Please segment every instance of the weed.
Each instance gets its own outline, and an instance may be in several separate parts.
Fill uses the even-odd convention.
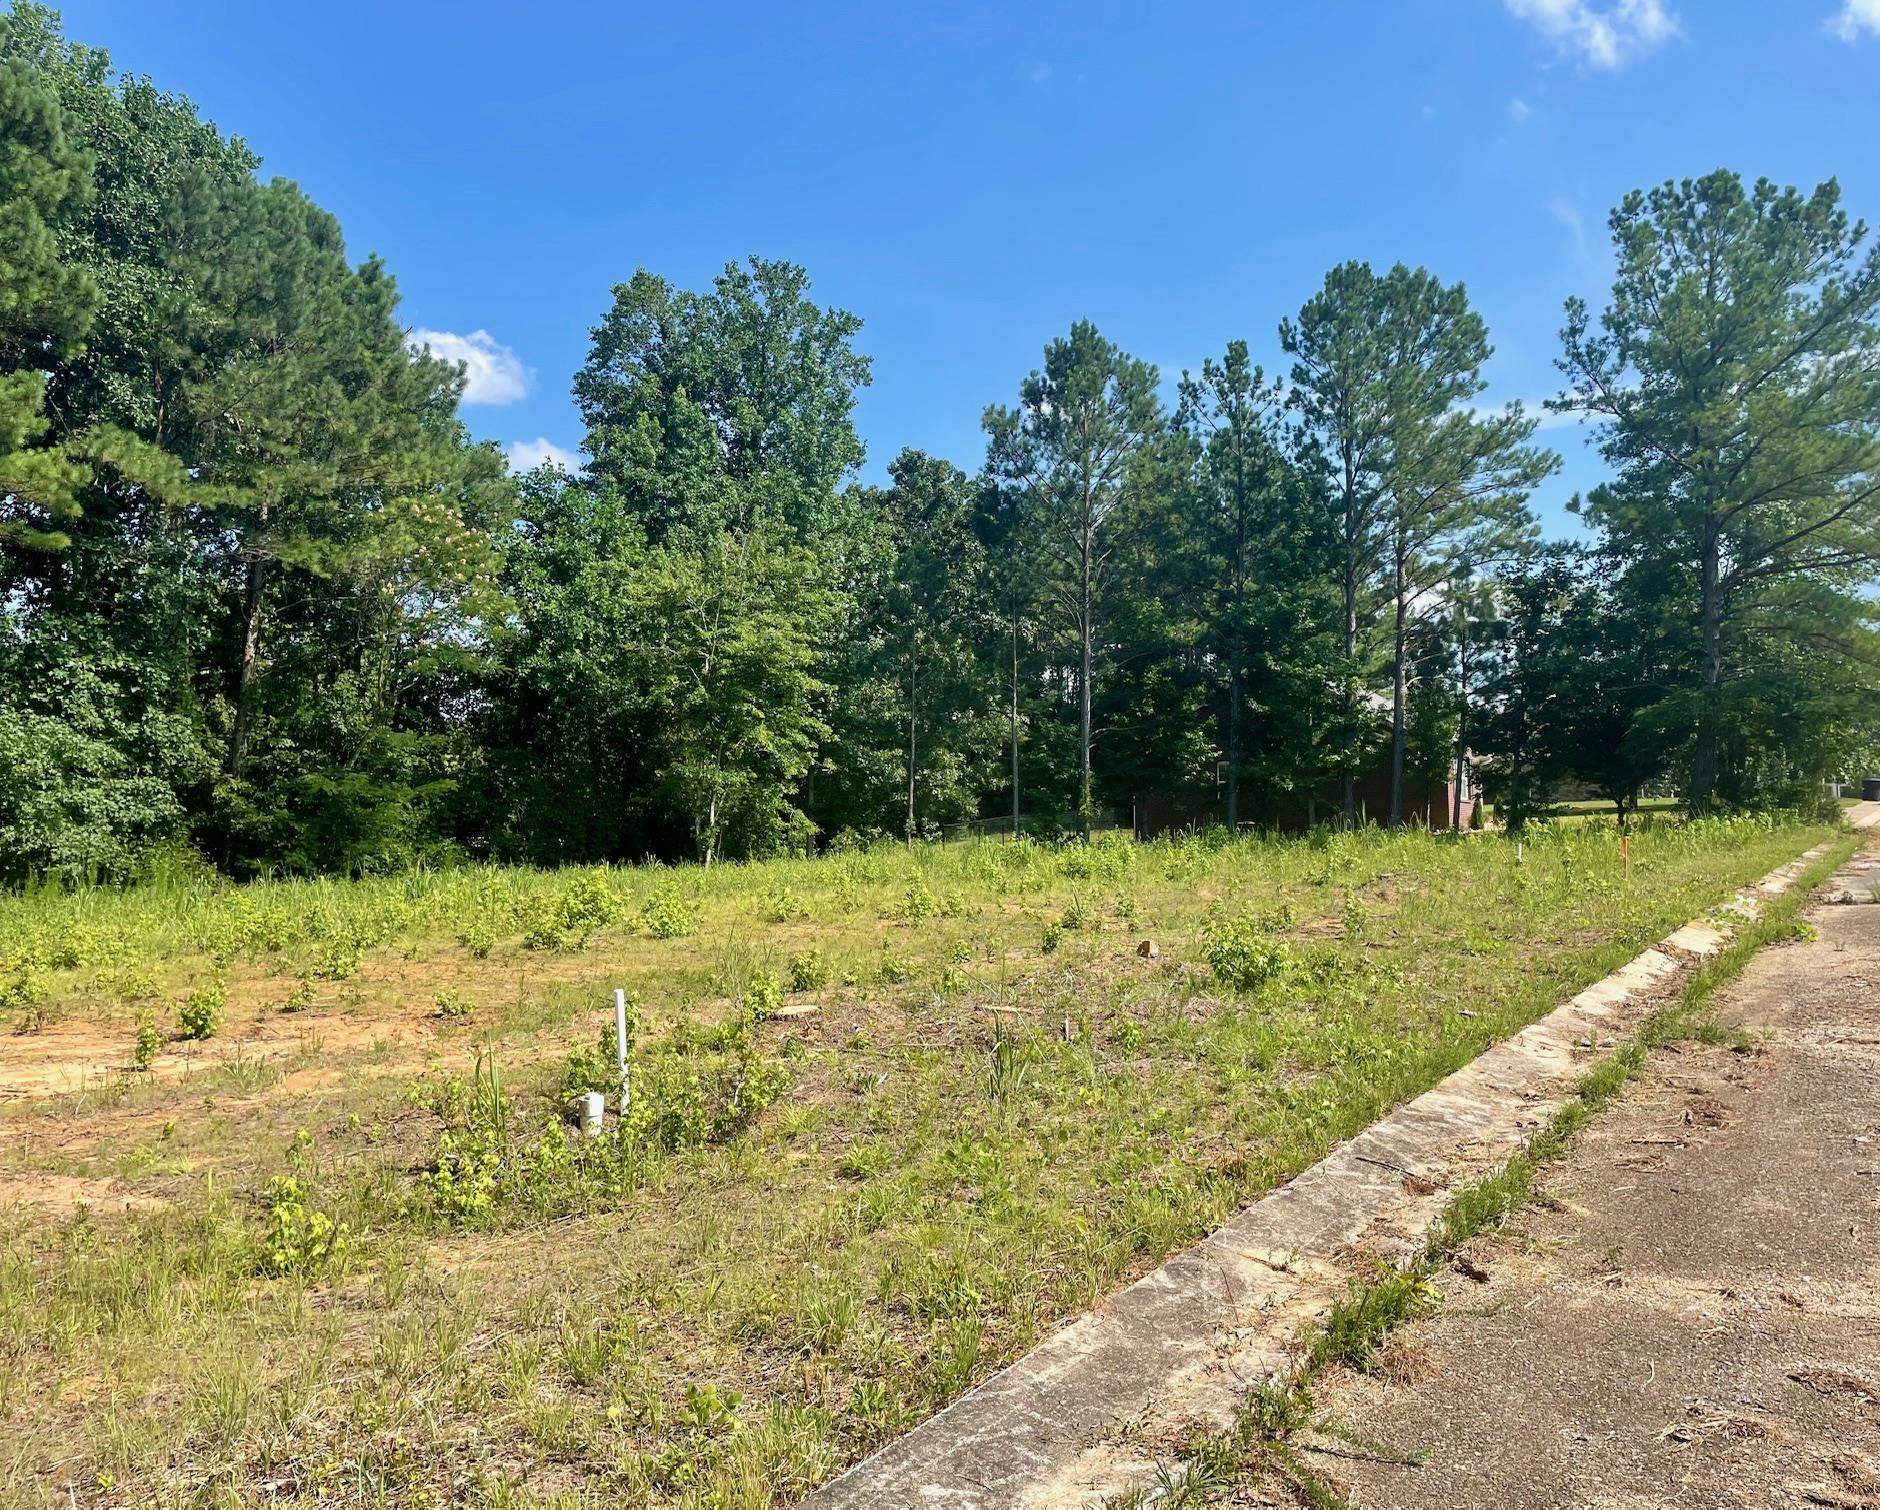
[[[1204,956],[1216,977],[1224,984],[1239,990],[1255,990],[1291,971],[1296,963],[1291,950],[1285,943],[1268,937],[1253,919],[1243,916],[1220,923],[1210,930],[1205,941]]]
[[[920,922],[937,915],[941,909],[939,900],[923,880],[918,880],[906,889],[898,915],[907,922]]]
[[[674,939],[689,936],[697,930],[696,913],[680,896],[676,888],[668,886],[657,889],[644,907],[641,920],[643,928],[649,936],[659,939]]]
[[[741,1392],[729,1389],[721,1390],[717,1384],[709,1382],[701,1385],[686,1386],[681,1421],[692,1430],[708,1434],[726,1431],[736,1426],[735,1410],[742,1399]]]
[[[1390,1269],[1373,1278],[1352,1280],[1344,1297],[1333,1306],[1308,1355],[1309,1366],[1315,1369],[1334,1362],[1367,1372],[1380,1343],[1389,1332],[1433,1305],[1438,1297],[1429,1275],[1419,1270]]]
[[[616,925],[623,916],[623,906],[603,871],[587,871],[579,874],[564,886],[556,900],[561,925],[583,943],[591,932]]]
[[[480,960],[488,958],[497,943],[499,935],[495,921],[487,914],[480,914],[469,919],[463,926],[458,935],[459,942],[472,958]]]
[[[820,950],[810,950],[792,956],[789,963],[789,988],[793,991],[810,991],[819,989],[828,984],[830,977],[830,970],[827,960]]]
[[[1363,904],[1352,887],[1345,886],[1341,913],[1343,934],[1347,940],[1354,941],[1362,939],[1365,933],[1367,914]]]
[[[136,1028],[133,1044],[132,1057],[133,1068],[139,1071],[149,1071],[161,1046],[161,1035],[151,1014],[145,1013],[140,1015]]]
[[[350,1232],[332,1267],[292,1256],[289,1281],[257,1285],[271,1227],[269,1133],[310,1103],[281,1093],[231,1109],[224,1093],[275,1081],[293,1059],[235,1058],[185,1093],[146,1087],[176,1128],[98,1150],[164,1196],[162,1207],[24,1227],[0,1247],[0,1408],[17,1440],[0,1473],[0,1501],[60,1477],[207,1484],[230,1500],[254,1496],[261,1472],[332,1500],[585,1499],[739,1505],[797,1500],[910,1415],[935,1408],[1080,1308],[1601,973],[1807,843],[1796,826],[1732,819],[1633,832],[1630,892],[1613,833],[1563,827],[1530,833],[1522,866],[1504,842],[1367,831],[1276,842],[1214,834],[1150,842],[854,844],[844,853],[701,869],[527,871],[480,865],[344,881],[288,879],[231,887],[197,876],[123,891],[0,895],[0,983],[25,962],[52,1012],[111,1014],[119,997],[206,977],[210,958],[272,957],[276,1001],[328,946],[397,950],[402,966],[338,991],[363,1034],[327,1050],[317,1117],[333,1174],[291,1166],[300,1205]],[[1199,998],[1193,970],[1142,971],[1109,949],[1067,948],[1039,967],[1039,928],[1136,918],[1132,933],[1208,942],[1243,907],[1248,938],[1289,952],[1254,971],[1264,984]],[[378,1075],[388,1019],[413,992],[470,996],[509,1073],[430,1070],[407,1094],[426,1116],[400,1115],[400,1084]],[[796,980],[793,953],[821,953],[835,979],[855,978],[838,1032],[770,1040],[741,1002],[754,970]],[[567,1027],[618,983],[636,987],[631,1110],[592,1139],[562,1124],[564,1078],[618,1097],[612,1034]],[[514,946],[531,897],[545,898],[563,951],[552,972],[520,965],[513,1003],[455,945],[479,933]],[[904,987],[985,959],[989,997],[1034,1025],[974,1044],[962,1007]],[[1197,1454],[1196,1485],[1255,1454],[1280,1464],[1296,1422],[1259,1419],[1251,1401],[1244,1432]],[[1289,915],[1336,920],[1345,889],[1373,900],[1365,948],[1304,941]],[[1501,1186],[1459,1193],[1448,1239],[1499,1220],[1519,1194],[1518,1170]],[[458,1482],[435,1447],[479,1431],[508,1476]],[[63,1386],[86,1357],[110,1357],[115,1399],[144,1402],[137,1414]],[[573,955],[612,916],[672,945]],[[437,1254],[475,1249],[474,1282],[427,1280]],[[318,1225],[283,1201],[283,1253],[305,1253]],[[356,1272],[343,1294],[308,1305],[297,1278]],[[709,1381],[737,1406],[687,1414],[685,1387]],[[877,922],[924,891],[922,926]],[[492,1236],[437,1246],[439,1228],[479,1228]],[[789,914],[789,943],[750,925]],[[1095,1025],[1057,1043],[1062,1017]],[[135,1007],[108,1031],[127,1040]]]
[[[261,1265],[264,1274],[310,1277],[333,1271],[344,1259],[350,1240],[349,1227],[314,1207],[298,1176],[277,1176],[267,1185],[268,1226]]]
[[[311,972],[317,978],[334,981],[349,979],[360,969],[363,957],[363,945],[357,937],[340,936],[328,939],[315,956]]]
[[[843,1177],[854,1180],[866,1180],[886,1169],[892,1160],[892,1153],[889,1145],[881,1139],[864,1138],[856,1141],[847,1148],[837,1161],[837,1170]]]
[[[178,1009],[179,1035],[188,1040],[205,1040],[215,1036],[220,1026],[223,1009],[226,1001],[226,986],[218,981],[192,990]]]
[[[988,1057],[986,1081],[988,1093],[995,1099],[1003,1099],[1022,1088],[1027,1078],[1027,1069],[1017,1049],[1010,1039],[1001,1036],[995,1040]]]
[[[809,917],[807,905],[795,890],[785,887],[769,892],[764,900],[764,915],[771,922],[781,924]]]
[[[782,1004],[783,986],[777,975],[767,971],[755,971],[750,977],[740,999],[741,1008],[745,1019],[750,1022],[759,1022],[774,1016]]]
[[[528,898],[520,910],[522,942],[525,949],[539,951],[560,950],[565,944],[565,921],[558,899],[543,894]]]

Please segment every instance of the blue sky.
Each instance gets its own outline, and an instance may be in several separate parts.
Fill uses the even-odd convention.
[[[382,253],[400,280],[407,322],[477,362],[465,418],[480,437],[578,448],[582,429],[567,390],[612,287],[642,265],[684,286],[703,286],[725,261],[754,252],[804,263],[820,298],[860,313],[875,377],[859,408],[871,478],[906,444],[978,466],[982,406],[1011,399],[1045,341],[1082,316],[1172,376],[1239,335],[1273,368],[1276,326],[1340,259],[1406,260],[1467,284],[1495,339],[1491,397],[1535,400],[1552,392],[1561,301],[1574,291],[1598,299],[1608,278],[1604,215],[1624,190],[1724,166],[1797,184],[1838,176],[1854,212],[1880,221],[1880,0],[1241,0],[1241,4],[649,5],[327,0],[316,6],[173,0],[66,0],[67,32],[196,102],[342,219],[354,254]],[[1568,464],[1539,500],[1551,526],[1565,528],[1561,502],[1602,475],[1578,430],[1550,429]]]

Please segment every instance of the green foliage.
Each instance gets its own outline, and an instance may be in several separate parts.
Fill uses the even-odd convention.
[[[1334,1305],[1310,1351],[1308,1361],[1311,1368],[1337,1363],[1368,1372],[1379,1344],[1393,1330],[1434,1304],[1438,1295],[1429,1276],[1417,1269],[1387,1270],[1373,1279],[1352,1279],[1344,1297]]]
[[[357,973],[363,961],[363,942],[357,935],[343,934],[328,938],[320,946],[312,965],[312,974],[321,979],[334,981],[347,979]]]
[[[309,1193],[297,1175],[271,1178],[264,1194],[268,1215],[261,1266],[263,1272],[275,1276],[317,1277],[331,1273],[344,1264],[352,1239],[348,1226],[312,1205]]]
[[[1078,760],[1077,813],[1086,836],[1096,810],[1093,764],[1095,681],[1111,653],[1098,625],[1112,607],[1123,546],[1143,529],[1149,498],[1149,462],[1164,426],[1155,367],[1125,354],[1085,320],[1046,346],[1042,368],[1024,380],[1017,408],[987,407],[983,422],[988,434],[987,474],[1010,490],[1020,509],[1019,527],[1043,584],[1040,600],[1056,605],[1060,629],[1077,648]]]
[[[1644,728],[1683,753],[1693,811],[1770,799],[1769,786],[1814,784],[1875,748],[1872,606],[1860,596],[1880,558],[1880,497],[1871,483],[1880,455],[1880,248],[1844,209],[1832,179],[1807,192],[1722,171],[1626,195],[1610,220],[1617,265],[1611,300],[1596,324],[1583,300],[1568,300],[1563,367],[1572,387],[1556,406],[1599,420],[1602,453],[1618,475],[1588,499],[1589,517],[1668,630],[1677,652]]]
[[[139,1071],[146,1071],[150,1069],[161,1046],[162,1039],[153,1016],[147,1013],[139,1015],[133,1042],[132,1062],[133,1068]]]
[[[1208,931],[1203,954],[1214,974],[1223,984],[1238,990],[1256,990],[1291,973],[1297,964],[1292,951],[1285,942],[1269,937],[1256,919],[1243,915],[1219,923]]]
[[[1404,789],[1480,749],[1511,827],[1539,814],[1559,778],[1586,780],[1629,816],[1644,785],[1676,775],[1698,809],[1796,807],[1880,749],[1874,614],[1862,588],[1880,557],[1878,255],[1830,182],[1807,194],[1721,173],[1627,197],[1613,216],[1617,272],[1606,312],[1568,306],[1563,408],[1592,416],[1616,478],[1587,502],[1599,550],[1531,552],[1524,499],[1553,466],[1523,411],[1479,409],[1489,333],[1461,287],[1425,269],[1341,263],[1281,333],[1288,381],[1268,380],[1239,340],[1183,378],[1172,425],[1154,372],[1081,321],[1048,345],[1010,407],[990,406],[981,474],[911,449],[893,457],[886,487],[859,486],[855,401],[871,375],[856,315],[815,303],[804,269],[755,257],[688,291],[642,269],[617,286],[574,386],[587,433],[584,467],[514,478],[455,416],[464,375],[409,345],[393,279],[377,260],[351,261],[338,223],[180,98],[65,40],[53,12],[21,2],[0,26],[0,886],[149,880],[194,848],[230,874],[392,874],[486,854],[560,865],[806,854],[825,836],[923,841],[996,812],[1015,829],[1089,839],[1111,808],[1160,797],[1228,830],[1330,817],[1332,786],[1389,760],[1392,797],[1377,821],[1413,816]],[[453,926],[477,959],[515,929],[531,949],[573,949],[636,915],[608,870],[466,908]],[[1135,862],[1126,842],[1020,847],[989,861],[1020,892],[1056,875],[1117,886]],[[311,947],[317,975],[346,979],[377,939],[228,918],[217,959]],[[685,937],[692,902],[656,895],[636,921],[655,937]],[[903,916],[917,922],[959,906],[916,871]],[[799,915],[781,885],[772,918]]]
[[[178,1009],[179,1032],[183,1038],[191,1040],[205,1040],[214,1036],[219,1029],[226,1000],[226,985],[218,981],[192,990]]]
[[[816,991],[829,983],[831,972],[826,958],[820,950],[809,950],[792,955],[789,964],[789,989],[793,991]]]
[[[656,890],[646,904],[642,914],[641,924],[650,937],[662,939],[685,937],[696,931],[696,917],[694,909],[680,896],[676,888],[668,886]]]
[[[774,1015],[782,1003],[783,985],[774,973],[762,970],[753,972],[743,992],[740,1004],[746,1019],[752,1022],[760,1022]]]
[[[233,868],[371,869],[437,855],[446,844],[437,815],[445,786],[438,672],[479,644],[474,614],[489,603],[489,530],[507,511],[502,462],[490,449],[471,446],[452,414],[457,375],[407,352],[393,284],[378,262],[348,263],[337,225],[283,180],[260,181],[252,154],[143,79],[114,77],[103,53],[65,43],[52,12],[25,3],[0,23],[0,557],[5,567],[0,654],[0,878],[132,879],[185,833]]]
[[[459,934],[459,942],[473,959],[487,959],[498,941],[499,933],[495,920],[484,912],[467,920]]]
[[[738,1138],[787,1091],[792,1080],[787,1066],[760,1053],[751,1032],[760,1015],[746,999],[745,1011],[723,1029],[704,1034],[689,1032],[632,1048],[632,1100],[610,1137],[577,1139],[558,1121],[550,1121],[533,1139],[517,1142],[510,1132],[510,1102],[489,1055],[480,1055],[474,1081],[448,1080],[426,1097],[431,1108],[446,1121],[431,1168],[419,1176],[419,1187],[429,1209],[452,1225],[479,1226],[582,1210],[613,1199],[642,1181],[649,1160]],[[612,1025],[591,1046],[570,1052],[553,1080],[552,1096],[560,1106],[584,1091],[598,1091],[615,1101],[620,1093]],[[751,990],[767,1003],[777,996],[775,976],[760,976]],[[637,1002],[629,1015],[629,1034],[637,1017]]]
[[[555,950],[563,948],[565,923],[559,898],[539,894],[525,899],[518,908],[524,949],[533,950]]]
[[[453,989],[447,989],[436,994],[434,999],[438,1015],[445,1018],[458,1019],[470,1016],[474,1009],[473,1003],[460,991]]]

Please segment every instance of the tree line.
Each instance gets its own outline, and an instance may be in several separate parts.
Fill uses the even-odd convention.
[[[802,268],[753,257],[691,291],[642,270],[614,289],[575,384],[587,464],[517,476],[457,418],[462,372],[410,346],[387,269],[348,258],[338,223],[191,106],[63,36],[53,12],[25,3],[0,19],[0,878],[127,878],[184,849],[234,872],[374,870],[468,856],[548,862],[753,855],[860,835],[926,836],[973,818],[1083,828],[1145,793],[1190,800],[1227,823],[1405,821],[1409,793],[1474,761],[1515,824],[1571,779],[1627,810],[1655,783],[1675,782],[1693,811],[1799,802],[1873,754],[1880,731],[1880,649],[1869,588],[1880,551],[1880,256],[1831,181],[1807,193],[1722,172],[1628,196],[1610,217],[1617,272],[1604,309],[1567,302],[1554,411],[1591,421],[1613,479],[1581,501],[1588,543],[1544,542],[1528,501],[1559,459],[1536,441],[1542,412],[1482,404],[1490,335],[1463,287],[1420,269],[1343,263],[1279,330],[1273,374],[1237,339],[1174,384],[1079,321],[983,420],[986,453],[975,471],[908,449],[865,486],[854,403],[871,376],[855,315],[816,303]],[[1359,781],[1386,772],[1384,810],[1360,808]]]

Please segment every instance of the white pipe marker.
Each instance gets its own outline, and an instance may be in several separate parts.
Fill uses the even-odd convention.
[[[620,1086],[619,1115],[624,1120],[630,1104],[630,1094],[626,992],[618,987],[614,993],[616,1028],[616,1044]]]

